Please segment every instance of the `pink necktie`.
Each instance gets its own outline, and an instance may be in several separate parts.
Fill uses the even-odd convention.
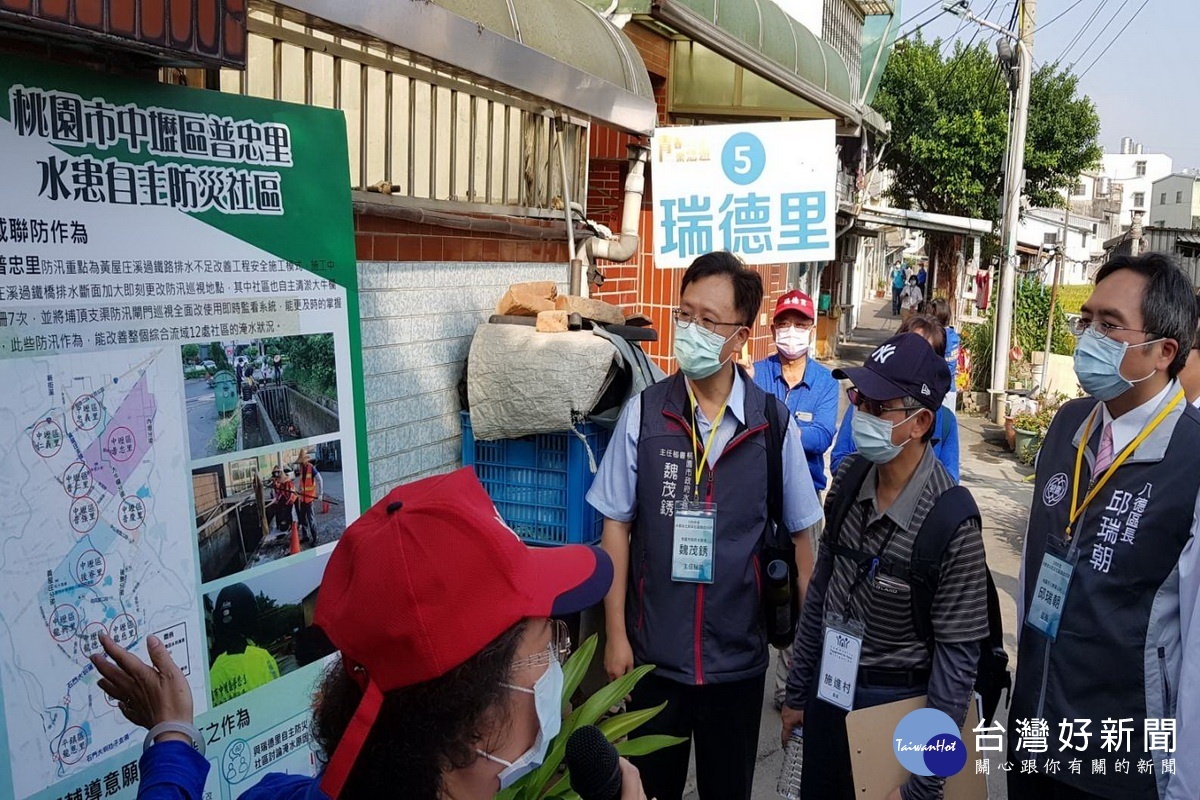
[[[1103,430],[1100,445],[1095,464],[1093,474],[1101,474],[1112,463],[1114,459],[1111,423],[1108,423]]]

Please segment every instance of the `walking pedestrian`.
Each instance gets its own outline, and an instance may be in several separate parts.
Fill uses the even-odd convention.
[[[957,488],[928,445],[949,379],[945,362],[920,335],[904,332],[881,344],[861,366],[834,371],[835,378],[850,380],[849,399],[856,408],[852,423],[858,454],[846,460],[835,475],[826,508],[831,510],[804,606],[782,716],[784,742],[795,728],[804,726],[802,796],[826,800],[856,799],[845,721],[847,712],[926,694],[927,706],[944,712],[961,727],[973,692],[981,642],[988,634],[986,563],[977,509],[965,489]],[[929,573],[918,573],[912,559],[918,532],[924,537],[928,518],[947,542],[932,573],[936,588],[924,596],[917,589],[929,585]],[[889,800],[934,800],[942,796],[943,778],[914,775],[889,795]]]
[[[1075,373],[1088,397],[1066,403],[1057,412],[1040,450],[1020,573],[1018,660],[1009,716],[1008,749],[1014,761],[1034,763],[1035,774],[1014,770],[1008,774],[1009,797],[1027,800],[1094,798],[1193,800],[1200,796],[1200,494],[1200,413],[1188,402],[1178,379],[1197,331],[1197,311],[1190,278],[1164,254],[1116,257],[1101,267],[1076,325]],[[1045,750],[1027,745],[1031,728],[1045,722],[1063,745]],[[1049,760],[1079,759],[1092,770],[1046,769]],[[1121,770],[1112,763],[1119,760],[1152,768]]]
[[[680,371],[645,390],[623,408],[587,500],[605,517],[602,543],[616,566],[613,586],[605,600],[605,668],[613,679],[644,663],[657,666],[632,692],[631,709],[646,709],[666,703],[666,708],[642,727],[640,733],[676,735],[695,742],[699,794],[703,800],[748,800],[752,790],[768,655],[760,590],[762,578],[758,557],[765,544],[792,536],[801,585],[811,570],[813,552],[804,532],[822,518],[798,429],[785,404],[758,388],[732,361],[749,336],[764,295],[760,276],[726,251],[699,256],[682,276],[679,307],[674,310],[674,352]],[[680,800],[687,778],[690,746],[683,744],[635,760],[649,796],[662,800]],[[773,475],[780,475],[780,497],[772,497]]]
[[[918,308],[924,299],[923,292],[919,286],[917,277],[914,275],[909,278],[900,295],[900,312],[902,322],[906,320],[917,313]]]
[[[839,385],[830,370],[813,359],[811,346],[815,329],[815,308],[811,297],[796,289],[782,295],[777,301],[771,328],[777,353],[754,364],[752,375],[759,388],[783,401],[798,428],[813,485],[820,499],[828,482],[824,457],[832,444],[836,432]],[[790,669],[791,649],[774,648],[775,709],[781,709],[785,694],[787,675]],[[822,531],[819,521],[809,532],[809,540],[814,546]]]
[[[892,290],[892,316],[899,316],[901,309],[901,293],[906,284],[906,276],[904,267],[902,262],[897,262],[893,265],[891,274]]]

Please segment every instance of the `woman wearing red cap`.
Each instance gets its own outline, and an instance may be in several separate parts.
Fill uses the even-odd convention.
[[[484,800],[539,766],[562,722],[562,661],[570,645],[563,625],[549,617],[577,612],[602,600],[612,581],[612,563],[601,549],[581,546],[538,549],[526,547],[504,523],[469,469],[399,487],[348,528],[326,567],[315,620],[342,653],[326,673],[314,697],[311,733],[326,755],[319,777],[272,774],[241,796],[247,800],[305,800],[401,797],[422,800]],[[102,687],[129,720],[149,729],[140,766],[139,799],[200,800],[209,766],[203,755],[203,738],[193,725],[192,698],[185,678],[156,637],[147,640],[151,666],[102,636],[107,658],[93,656]],[[623,800],[646,800],[635,769],[622,759]]]

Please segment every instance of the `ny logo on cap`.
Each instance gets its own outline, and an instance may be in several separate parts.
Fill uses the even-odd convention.
[[[880,364],[885,364],[888,359],[895,353],[897,349],[895,345],[889,344],[884,344],[872,354],[872,359],[876,361]]]

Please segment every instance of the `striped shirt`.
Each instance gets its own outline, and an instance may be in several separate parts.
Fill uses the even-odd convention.
[[[911,590],[903,583],[896,592],[881,591],[868,576],[858,581],[847,606],[847,596],[861,571],[849,558],[836,558],[825,597],[825,616],[835,612],[863,623],[866,627],[860,666],[895,669],[930,668],[930,655],[925,643],[917,635],[912,619]],[[909,482],[882,516],[876,510],[877,466],[870,469],[853,505],[848,510],[839,539],[841,544],[895,563],[909,564],[916,534],[938,498],[956,484],[927,446],[923,458]],[[935,639],[943,643],[965,643],[985,638],[988,633],[986,594],[986,561],[980,526],[970,519],[952,536],[943,557],[938,588],[932,604],[931,619]],[[847,467],[845,462],[834,477],[829,498],[837,496]],[[825,530],[825,541],[838,532]]]

